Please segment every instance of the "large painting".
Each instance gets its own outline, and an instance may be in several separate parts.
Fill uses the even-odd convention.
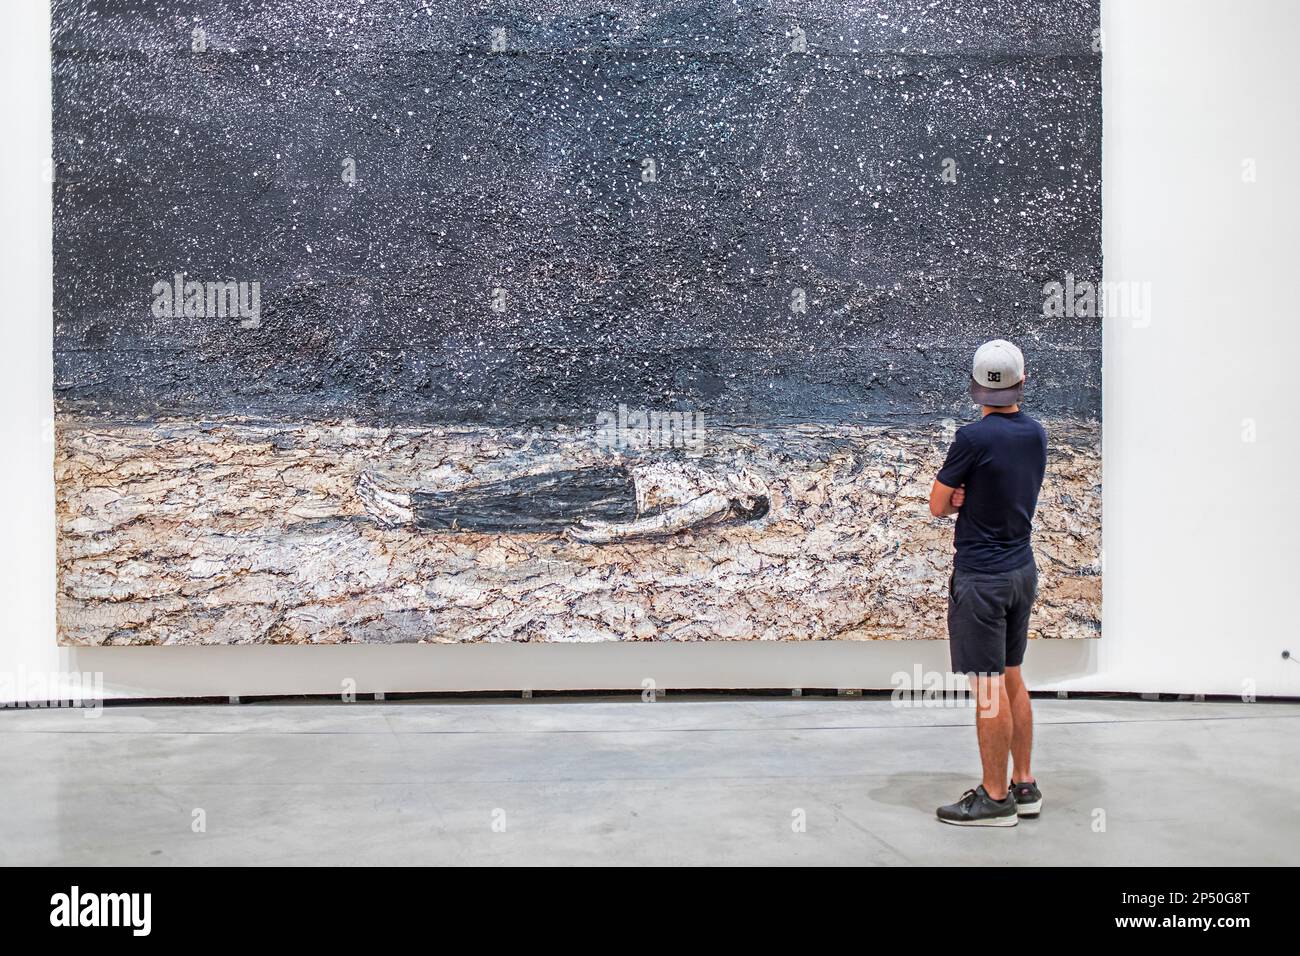
[[[59,642],[70,645],[592,641],[874,640],[942,637],[952,520],[931,518],[925,498],[954,429],[977,414],[966,394],[973,348],[988,338],[1009,337],[1027,354],[1026,410],[1046,423],[1052,448],[1034,538],[1042,579],[1032,631],[1039,638],[1095,637],[1100,631],[1101,319],[1049,294],[1101,281],[1101,60],[1097,0],[760,0],[753,2],[526,0],[492,3],[421,0],[53,0],[54,302]]]

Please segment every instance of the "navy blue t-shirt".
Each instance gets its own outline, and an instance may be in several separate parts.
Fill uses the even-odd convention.
[[[956,569],[984,573],[998,573],[1013,570],[1032,560],[1031,538],[1032,522],[1046,467],[1047,434],[1039,422],[1020,411],[1013,413],[992,413],[959,429],[937,480],[950,488],[965,486],[965,499],[957,518],[954,540]]]

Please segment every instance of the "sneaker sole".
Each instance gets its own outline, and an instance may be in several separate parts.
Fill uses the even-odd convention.
[[[1040,799],[1031,803],[1017,804],[1017,812],[1019,816],[1032,817],[1036,817],[1041,813],[1042,799]]]
[[[938,817],[940,822],[951,825],[960,826],[1003,827],[1012,827],[1018,824],[1019,815],[1009,815],[1007,816],[965,821],[950,820]]]

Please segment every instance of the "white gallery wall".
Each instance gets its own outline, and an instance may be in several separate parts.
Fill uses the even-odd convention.
[[[1281,655],[1300,652],[1296,610],[1300,584],[1300,289],[1300,84],[1293,67],[1300,53],[1300,4],[1293,0],[1104,0],[1104,247],[1107,280],[1151,283],[1150,321],[1115,318],[1106,321],[1104,373],[1104,608],[1101,640],[1034,643],[1025,664],[1031,686],[1042,689],[1300,696],[1300,662]],[[49,16],[47,0],[8,0],[0,33],[0,125],[4,146],[0,256],[4,310],[0,326],[0,701],[55,696],[38,690],[47,675],[100,672],[107,697],[144,697],[448,690],[611,688],[833,687],[889,688],[896,673],[947,669],[947,642],[266,647],[57,648],[54,623],[55,553],[52,426]]]

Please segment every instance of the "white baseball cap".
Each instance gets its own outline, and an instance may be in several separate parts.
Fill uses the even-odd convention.
[[[1007,340],[995,339],[980,346],[974,357],[970,390],[971,397],[979,404],[995,407],[1003,407],[1017,404],[1022,400],[1025,375],[1024,357],[1019,348]]]

